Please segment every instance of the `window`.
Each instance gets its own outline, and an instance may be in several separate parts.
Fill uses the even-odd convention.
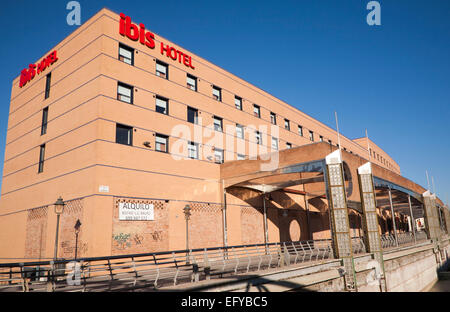
[[[119,124],[116,124],[116,143],[127,145],[132,145],[132,132],[133,128],[131,127]]]
[[[290,121],[287,119],[284,120],[285,128],[285,129],[290,130]]]
[[[221,101],[221,89],[219,87],[213,86],[213,92],[212,90],[213,96],[213,98],[219,101]]]
[[[43,109],[42,119],[41,130],[41,135],[47,134],[46,133],[47,129],[48,115],[48,107],[47,107]]]
[[[45,144],[44,144],[40,146],[40,153],[39,160],[38,173],[44,172],[43,171],[44,162],[45,152]]]
[[[167,153],[168,151],[168,136],[160,134],[156,134],[155,139],[155,145],[156,151],[164,152]]]
[[[158,60],[156,62],[156,75],[163,78],[168,79],[168,66],[167,64],[162,62]]]
[[[298,127],[298,134],[301,136],[303,136],[303,128],[300,124]]]
[[[117,95],[117,99],[124,102],[131,104],[132,104],[133,100],[133,87],[120,82],[118,82]]]
[[[271,146],[273,150],[278,150],[278,139],[273,137],[272,138],[272,143],[271,141],[272,145]]]
[[[270,112],[271,123],[275,125],[276,125],[276,114],[272,112]]]
[[[223,130],[223,122],[222,118],[221,118],[214,116],[214,130],[217,131],[222,132]]]
[[[258,131],[255,132],[256,139],[256,143],[260,145],[262,145],[262,140],[261,133]]]
[[[236,124],[236,129],[237,137],[243,139],[244,139],[244,130],[242,125],[238,124]]]
[[[287,149],[291,149],[292,148],[292,144],[288,142],[287,141],[286,146]]]
[[[190,107],[188,107],[187,110],[187,121],[194,124],[198,124],[198,110]]]
[[[198,143],[190,142],[188,142],[188,157],[192,159],[198,159]]]
[[[119,44],[119,60],[130,65],[134,65],[134,49],[127,46],[123,44]]]
[[[259,119],[260,117],[260,107],[258,105],[254,104],[253,106],[254,106],[253,112],[254,110],[254,116],[258,117]]]
[[[237,160],[244,160],[245,159],[245,155],[241,154],[237,154]]]
[[[224,152],[223,149],[215,148],[214,150],[215,162],[221,164],[219,163],[223,163],[224,156]]]
[[[168,115],[168,100],[159,96],[156,96],[156,112]]]
[[[323,142],[323,136],[320,136],[320,142]]]
[[[331,146],[332,145],[332,141],[330,140],[328,140],[328,142]]]
[[[46,75],[46,79],[45,94],[45,99],[47,99],[49,97],[50,93],[51,76],[51,73],[50,73]]]
[[[195,91],[197,91],[197,78],[189,74],[187,74],[187,87],[192,90]]]
[[[310,129],[309,134],[310,141],[314,141],[314,135],[313,130],[312,132]]]
[[[242,110],[242,98],[241,98],[237,96],[235,96],[235,106],[237,109]]]

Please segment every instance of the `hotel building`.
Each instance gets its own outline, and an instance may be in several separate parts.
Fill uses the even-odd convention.
[[[322,159],[337,149],[338,135],[336,131],[268,93],[145,28],[146,21],[133,21],[125,15],[102,9],[62,41],[24,70],[12,83],[0,205],[0,259],[48,259],[53,257],[57,219],[53,205],[59,196],[64,200],[65,206],[59,222],[58,258],[73,258],[76,249],[79,257],[101,256],[184,249],[186,243],[184,207],[190,207],[189,232],[189,248],[331,238],[326,185],[323,175],[312,170],[279,174],[278,169]],[[386,152],[366,138],[350,139],[341,134],[339,139],[342,149],[352,236],[363,236],[357,168],[370,160],[375,174],[410,195],[423,194],[425,189],[400,175],[400,167]],[[393,230],[388,224],[390,210],[381,200],[378,206],[380,235]],[[398,231],[410,231],[408,211],[400,209],[395,213]],[[272,155],[268,162],[275,160],[276,169],[262,170],[266,153]],[[449,222],[442,208],[441,227]],[[380,190],[377,199],[387,195]]]

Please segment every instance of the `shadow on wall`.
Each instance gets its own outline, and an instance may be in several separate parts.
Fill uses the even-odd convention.
[[[308,200],[308,204],[321,212],[311,212],[307,213],[304,207],[283,192],[277,190],[266,201],[267,217],[268,221],[272,222],[279,230],[279,238],[280,242],[296,241],[314,239],[326,239],[330,238],[330,229],[328,211],[327,205],[319,198],[312,198]],[[263,198],[261,193],[250,189],[237,187],[227,189],[227,193],[236,197],[245,202],[252,207],[261,215],[261,222],[260,227],[264,228],[263,213]],[[245,233],[245,229],[243,229],[242,233]]]

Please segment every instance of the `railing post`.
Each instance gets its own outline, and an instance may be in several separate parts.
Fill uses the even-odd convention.
[[[398,241],[397,230],[395,218],[395,214],[394,212],[392,198],[391,190],[390,187],[388,192],[389,196],[389,199],[391,211],[393,227],[394,235],[397,247],[399,246]]]
[[[191,281],[194,282],[198,282],[199,280],[199,267],[197,263],[193,263],[192,266],[192,270],[193,272],[191,277]]]
[[[412,232],[414,240],[414,244],[416,244],[417,243],[415,229],[415,222],[413,213],[412,209],[411,198],[411,197],[408,193],[408,201],[410,213],[410,219]]]
[[[334,250],[337,258],[341,258],[345,271],[344,277],[346,290],[357,290],[356,275],[355,271],[353,253],[350,234],[349,219],[344,177],[342,157],[340,148],[325,157],[325,164],[326,169],[324,173],[326,177],[325,180],[330,217],[333,241],[335,245]]]

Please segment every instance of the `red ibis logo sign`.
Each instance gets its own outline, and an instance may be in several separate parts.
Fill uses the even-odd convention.
[[[134,41],[139,41],[143,45],[145,45],[149,48],[153,49],[156,47],[155,40],[155,35],[151,32],[146,30],[144,24],[140,23],[139,26],[131,22],[131,18],[120,12],[119,33],[123,36],[125,36]],[[179,63],[191,68],[194,69],[196,68],[192,65],[192,57],[189,55],[167,44],[160,42],[160,54],[165,55],[175,61],[178,60]]]
[[[28,70],[27,68],[26,68],[21,71],[19,86],[19,87],[23,87],[25,85],[34,78],[37,73],[38,75],[42,72],[48,67],[57,61],[58,59],[56,50],[54,50],[40,62],[36,64],[29,64]]]

